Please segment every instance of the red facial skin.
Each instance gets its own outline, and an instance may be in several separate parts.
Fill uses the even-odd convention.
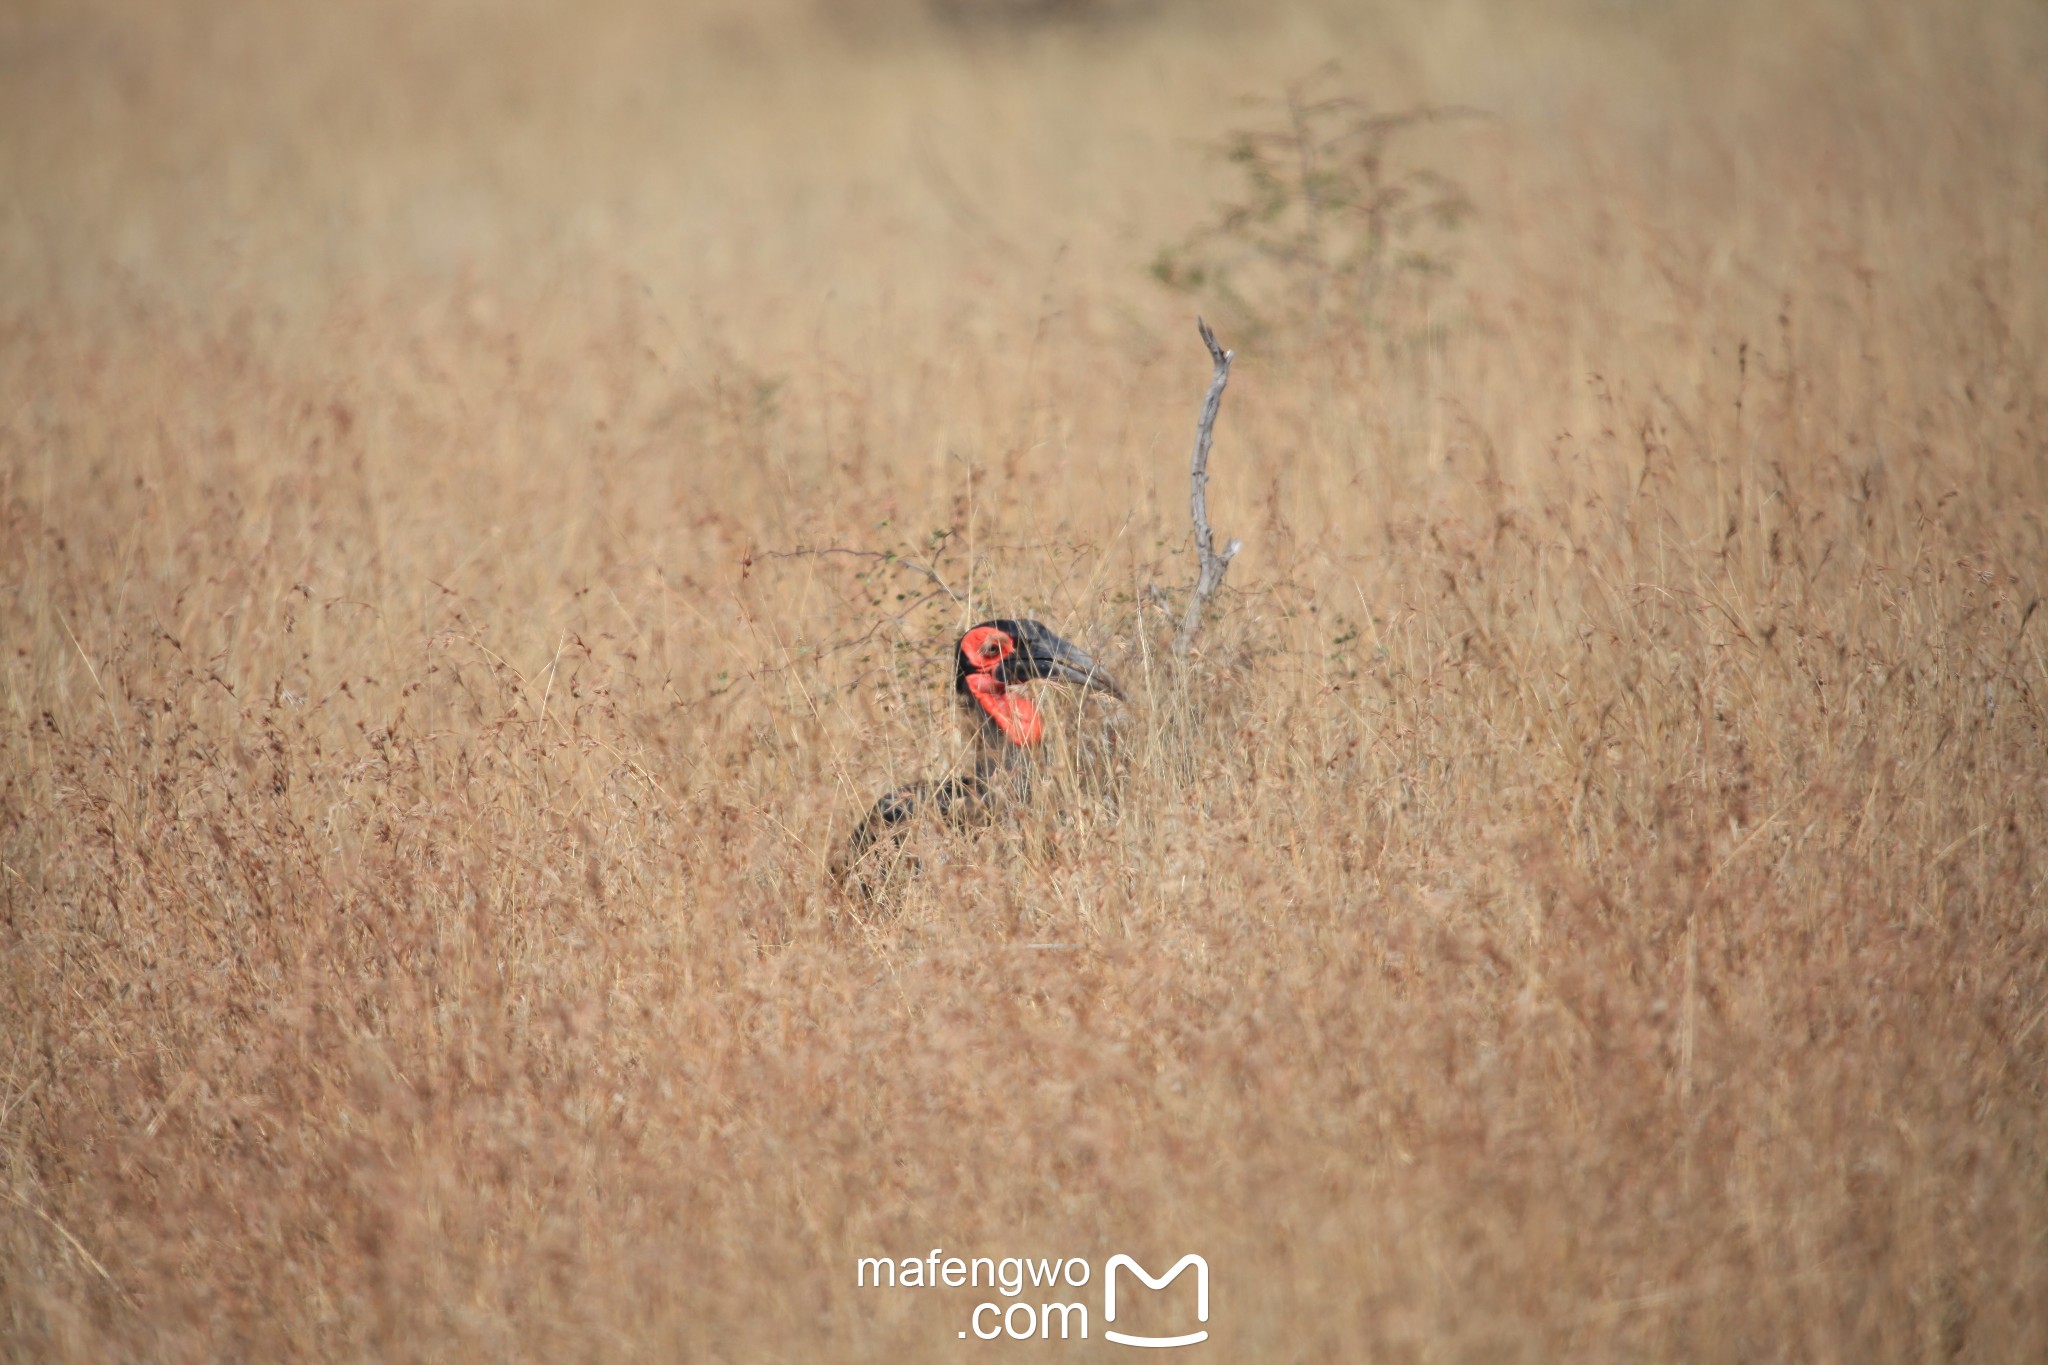
[[[1029,698],[1008,688],[995,674],[1005,659],[1015,652],[1015,642],[1004,632],[992,627],[981,627],[969,632],[962,640],[960,647],[968,670],[966,688],[1013,744],[1026,748],[1039,742],[1043,733],[1043,718]]]

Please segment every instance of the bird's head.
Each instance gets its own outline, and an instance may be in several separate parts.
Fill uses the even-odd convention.
[[[1032,700],[1014,689],[1016,684],[1043,680],[1075,683],[1123,699],[1124,693],[1104,671],[1086,654],[1037,621],[1001,619],[977,624],[960,638],[956,650],[956,690],[980,706],[1013,745],[1034,746],[1043,736],[1043,720]]]

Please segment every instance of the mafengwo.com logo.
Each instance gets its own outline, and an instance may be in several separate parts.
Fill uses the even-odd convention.
[[[1098,1324],[1103,1338],[1116,1344],[1157,1349],[1196,1345],[1209,1338],[1209,1266],[1201,1255],[1186,1254],[1157,1276],[1130,1255],[1119,1253],[1104,1261],[1099,1277],[1086,1258],[958,1257],[936,1248],[923,1258],[862,1257],[857,1262],[857,1288],[882,1290],[983,1289],[991,1295],[972,1306],[956,1335],[963,1339],[1027,1341],[1086,1340]],[[1192,1305],[1185,1291],[1174,1291],[1163,1301],[1134,1297],[1144,1291],[1169,1292],[1186,1271],[1192,1284]],[[1100,1319],[1091,1317],[1091,1302],[1100,1304]]]

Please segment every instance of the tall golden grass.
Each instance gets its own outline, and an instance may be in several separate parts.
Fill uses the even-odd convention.
[[[1238,1360],[2048,1360],[2048,677],[2048,82],[2048,20],[2027,2],[1119,7],[1047,24],[909,4],[784,6],[12,6],[0,27],[0,1345],[16,1359],[935,1359],[989,1349],[956,1337],[980,1292],[856,1289],[858,1256],[1204,1254],[1214,1274],[1211,1357]],[[1212,146],[1329,59],[1378,108],[1456,102],[1489,114],[1402,143],[1475,200],[1450,277],[1365,316],[1277,314],[1240,353],[1218,433],[1210,507],[1245,548],[1186,669],[1163,648],[1190,579],[1185,459],[1207,366],[1185,297],[1145,269],[1236,192]],[[1027,820],[950,840],[885,904],[844,898],[824,873],[833,842],[882,788],[950,762],[946,645],[966,623],[1032,613],[1098,653],[1128,687],[1109,786],[1063,778]],[[1064,737],[1106,723],[1055,702]]]

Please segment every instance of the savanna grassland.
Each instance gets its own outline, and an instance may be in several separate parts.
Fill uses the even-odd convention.
[[[2048,14],[2034,3],[921,4],[17,4],[0,20],[0,1352],[13,1359],[826,1360],[1130,1355],[1111,1344],[960,1340],[980,1290],[856,1289],[860,1256],[1206,1256],[1214,1277],[1208,1360],[2038,1362],[2048,1336],[2048,428]],[[841,892],[827,861],[876,792],[957,761],[948,646],[967,624],[1032,614],[1100,657],[1131,701],[1083,708],[1051,689],[1042,800],[1016,821],[925,840],[922,867],[872,901]],[[1197,311],[1237,350],[1209,485],[1217,532],[1245,543],[1184,665],[1169,647],[1192,578],[1187,455],[1208,366]]]

